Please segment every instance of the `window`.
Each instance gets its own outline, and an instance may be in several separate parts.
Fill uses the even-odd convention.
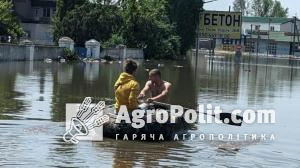
[[[277,45],[276,43],[272,42],[270,44],[269,42],[268,48],[269,54],[274,55],[276,55]]]
[[[255,25],[255,29],[256,31],[260,30],[260,25]]]
[[[222,44],[233,44],[233,39],[222,39]]]
[[[275,27],[273,26],[271,26],[270,29],[270,31],[275,31]]]
[[[235,45],[240,44],[241,44],[241,40],[237,40],[236,38],[235,43]]]
[[[34,12],[35,16],[37,17],[39,13],[38,14],[39,10],[37,9],[35,9]]]
[[[43,17],[50,17],[50,8],[43,8]]]
[[[254,45],[255,47],[255,42],[254,41],[250,41],[250,40],[246,42],[245,45],[245,51],[248,52],[252,52],[253,53],[255,48]]]

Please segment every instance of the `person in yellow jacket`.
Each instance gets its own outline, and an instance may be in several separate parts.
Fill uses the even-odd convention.
[[[131,60],[127,60],[126,63],[125,68],[125,72],[121,73],[119,77],[114,86],[115,92],[115,98],[116,102],[115,104],[116,112],[120,112],[119,111],[121,105],[126,105],[128,112],[132,112],[134,110],[138,108],[138,100],[139,88],[139,84],[136,80],[134,76],[135,73],[137,68],[137,63]]]

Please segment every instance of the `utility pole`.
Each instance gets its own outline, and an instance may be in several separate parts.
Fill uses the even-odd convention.
[[[270,29],[271,19],[272,18],[268,17],[269,24],[268,29],[268,37],[267,50],[267,64],[268,62],[269,51],[270,41],[269,43],[270,39]]]
[[[260,33],[260,25],[258,26],[257,35],[257,41],[256,54],[256,63],[257,65],[258,59],[259,47]]]
[[[244,0],[240,0],[240,7],[242,14],[243,17],[244,15],[244,7],[245,9],[244,2],[242,5],[242,1]]]
[[[248,69],[250,72],[250,59],[252,54],[252,50],[254,46],[252,45],[253,43],[252,35],[253,31],[253,26],[251,23],[251,27],[250,40],[250,45],[249,43],[250,47],[250,50],[248,60]]]
[[[206,1],[204,2],[203,0],[203,5],[200,9],[199,7],[199,12],[198,12],[196,20],[197,18],[198,20],[198,24],[196,26],[196,47],[195,45],[196,49],[196,55],[195,70],[197,67],[197,65],[199,53],[199,37],[200,31],[199,33],[200,23],[201,25],[200,17],[202,13],[204,4],[206,3],[210,3],[218,0],[208,0],[210,1]]]
[[[294,24],[293,37],[292,53],[293,56],[295,56],[295,49],[296,45],[295,44],[296,38],[295,34],[296,36],[296,23],[297,19],[295,15],[294,20]]]
[[[201,21],[200,20],[200,14],[202,9],[199,10],[201,11],[199,11],[196,19],[198,19],[198,24],[196,26],[196,58],[195,65],[195,69],[197,69],[198,58],[199,54],[199,30]]]

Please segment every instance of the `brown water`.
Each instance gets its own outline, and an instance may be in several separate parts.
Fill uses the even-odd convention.
[[[137,74],[137,78],[143,86],[147,78],[147,69],[154,68],[161,64],[165,64],[160,68],[164,79],[173,83],[173,87],[170,97],[170,103],[177,104],[196,109],[197,104],[207,104],[220,105],[223,110],[228,112],[234,109],[276,109],[276,124],[245,124],[241,127],[234,127],[222,124],[205,124],[197,125],[198,129],[189,132],[197,134],[225,134],[267,134],[268,138],[272,133],[276,136],[276,141],[248,140],[231,141],[223,140],[195,140],[158,142],[116,141],[112,139],[106,139],[102,142],[86,142],[82,141],[77,145],[65,143],[62,139],[65,129],[65,103],[80,103],[86,96],[93,97],[95,102],[103,99],[108,103],[113,103],[113,85],[119,74],[122,66],[117,62],[113,64],[93,63],[64,63],[24,62],[0,63],[0,167],[11,167],[127,167],[202,167],[206,166],[213,167],[300,167],[299,153],[300,149],[299,123],[300,117],[299,105],[300,99],[300,69],[292,66],[273,63],[267,66],[263,64],[253,65],[244,64],[236,66],[223,59],[217,59],[213,62],[202,56],[195,72],[194,59],[192,65],[185,61],[160,61],[140,62],[140,67]],[[180,64],[183,68],[173,67]]]

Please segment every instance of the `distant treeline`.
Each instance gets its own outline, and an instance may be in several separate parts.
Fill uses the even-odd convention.
[[[288,17],[288,13],[289,9],[282,6],[280,0],[234,0],[233,3],[233,7],[234,11],[242,11],[243,15],[250,16],[270,17]]]

